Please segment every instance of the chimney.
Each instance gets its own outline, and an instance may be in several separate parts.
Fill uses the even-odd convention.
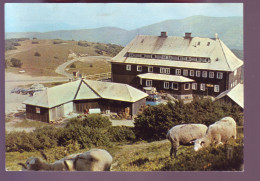
[[[166,38],[167,36],[167,32],[161,32],[161,36],[160,37]]]
[[[193,33],[187,32],[185,34],[185,38],[191,38],[191,34]]]

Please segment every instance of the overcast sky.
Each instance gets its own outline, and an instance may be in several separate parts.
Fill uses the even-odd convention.
[[[239,16],[243,16],[243,3],[178,3],[159,3],[155,4],[151,3],[125,4],[110,3],[106,4],[70,3],[60,3],[56,4],[52,3],[35,3],[31,4],[27,3],[7,3],[5,6],[5,32],[44,32],[58,30],[86,29],[110,26],[130,30],[155,23],[170,19],[182,19],[190,16],[199,15],[218,17]]]

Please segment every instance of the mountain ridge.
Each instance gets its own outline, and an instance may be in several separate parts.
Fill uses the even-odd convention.
[[[83,40],[95,42],[107,43],[116,44],[124,46],[128,44],[135,36],[140,35],[150,35],[159,36],[161,31],[166,31],[168,34],[168,36],[184,36],[185,32],[191,32],[193,36],[206,37],[213,38],[216,32],[219,36],[219,37],[229,48],[243,50],[243,17],[236,16],[232,17],[213,17],[203,16],[197,15],[199,16],[193,16],[182,19],[170,19],[159,22],[132,30],[126,30],[121,28],[115,27],[103,27],[88,29],[66,30],[60,30],[45,32],[35,32],[13,33],[6,33],[6,39],[15,38],[31,38],[35,37],[39,39],[52,39],[75,40]]]

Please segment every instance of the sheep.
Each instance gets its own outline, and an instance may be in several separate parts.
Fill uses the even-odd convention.
[[[110,171],[110,169],[112,162],[112,157],[106,150],[100,149],[94,149],[83,153],[82,153],[70,155],[66,157],[51,164],[50,164],[46,162],[40,158],[36,157],[32,157],[27,160],[25,164],[21,163],[17,163],[22,166],[22,170],[29,171],[82,171]]]
[[[175,158],[176,156],[179,145],[189,145],[193,144],[193,141],[204,136],[206,132],[207,128],[207,126],[202,124],[182,124],[173,127],[169,130],[166,136],[166,137],[171,143],[170,157],[172,157],[173,152]]]
[[[219,144],[223,144],[223,142],[227,142],[232,136],[235,140],[236,138],[236,124],[235,120],[231,117],[225,117],[221,119],[208,127],[208,129],[206,133],[202,138],[195,140],[194,146],[194,150],[197,151],[204,147],[206,147],[210,145],[210,144],[214,144],[218,145]]]

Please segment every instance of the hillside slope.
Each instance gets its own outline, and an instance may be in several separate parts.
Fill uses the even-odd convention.
[[[120,45],[124,46],[130,42],[134,37],[140,34],[145,35],[160,35],[160,31],[167,31],[169,36],[183,36],[187,32],[192,32],[192,36],[209,37],[213,37],[217,32],[220,38],[229,48],[243,50],[243,17],[218,17],[196,16],[192,16],[187,18],[178,20],[168,20],[160,22],[129,31],[114,27],[105,27],[93,29],[76,30],[56,31],[41,33],[34,33],[36,32],[28,33],[6,33],[6,39],[13,38],[22,38],[20,37],[31,38],[36,37],[40,39],[55,39],[57,38],[65,40],[85,40],[93,42],[111,43]]]

